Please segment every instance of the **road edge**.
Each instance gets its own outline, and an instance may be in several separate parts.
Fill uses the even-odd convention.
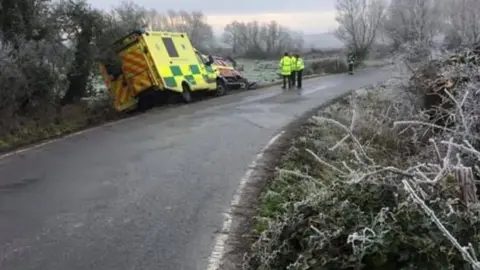
[[[229,209],[223,214],[224,218],[221,231],[216,235],[212,252],[208,260],[208,266],[206,270],[241,270],[244,255],[248,250],[253,242],[253,238],[250,234],[253,228],[253,222],[252,218],[256,212],[256,207],[259,201],[261,194],[266,186],[273,178],[273,173],[281,160],[281,155],[291,146],[292,140],[300,134],[302,125],[319,111],[351,95],[357,89],[351,89],[345,93],[303,113],[301,116],[292,121],[277,133],[257,155],[240,181],[232,200]]]
[[[274,82],[258,85],[258,87],[256,87],[249,90],[258,90],[266,88],[273,86],[281,85],[284,82],[281,80],[279,80]],[[301,78],[304,80],[306,80],[314,78],[330,76],[334,75],[338,75],[336,74],[313,74],[309,75],[306,75]]]
[[[23,144],[19,145],[15,147],[7,148],[3,150],[0,149],[0,160],[14,155],[26,152],[32,150],[57,142],[73,137],[89,132],[99,129],[103,127],[112,126],[123,122],[130,121],[145,115],[146,114],[134,114],[127,116],[123,117],[109,121],[104,122],[100,124],[92,125],[77,129],[73,131],[64,133],[64,134],[52,136],[49,138],[41,139],[31,143]],[[247,91],[254,91],[282,84],[281,80],[272,83],[260,85],[257,87]],[[304,80],[314,79],[314,78],[330,76],[336,74],[329,74],[325,75],[321,74],[313,74],[313,75],[304,76]],[[240,94],[246,91],[234,91],[231,95]],[[198,102],[206,101],[210,99],[200,100]],[[160,109],[171,108],[171,107],[160,108]]]

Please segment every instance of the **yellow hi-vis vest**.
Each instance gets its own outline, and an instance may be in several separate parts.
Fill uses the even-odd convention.
[[[296,59],[296,61],[295,70],[298,71],[303,70],[305,68],[303,59],[299,57],[300,58]]]
[[[284,56],[280,61],[279,66],[281,70],[281,75],[287,76],[285,75],[290,75],[293,68],[292,64],[292,60],[290,56]]]
[[[291,56],[292,66],[292,71],[297,71],[296,67],[297,63],[296,59],[297,60],[294,56]]]

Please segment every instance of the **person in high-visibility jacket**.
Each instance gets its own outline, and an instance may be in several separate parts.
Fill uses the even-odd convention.
[[[291,55],[292,67],[291,77],[291,81],[292,87],[295,87],[296,83],[296,62],[297,58],[293,54]]]
[[[291,81],[292,63],[291,57],[290,57],[288,52],[286,52],[282,58],[279,63],[279,66],[281,70],[281,74],[283,78],[283,85],[282,89],[285,89],[288,82],[288,88],[291,88]]]
[[[297,87],[299,89],[303,88],[302,87],[302,80],[303,72],[304,68],[305,68],[303,59],[297,54],[295,56],[295,68],[297,79],[296,77]]]

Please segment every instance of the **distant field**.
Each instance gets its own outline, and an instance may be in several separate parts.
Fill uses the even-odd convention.
[[[240,67],[242,64],[244,68],[243,72],[248,79],[256,82],[260,84],[270,83],[277,81],[281,78],[279,74],[280,71],[278,66],[279,60],[256,60],[244,59],[240,59],[236,61]],[[309,59],[305,60],[305,65],[308,66],[311,62],[323,60],[320,58],[316,59]]]
[[[269,83],[277,81],[281,79],[279,73],[278,60],[259,60],[241,59],[237,60],[238,65],[244,67],[243,74],[251,81],[261,84]],[[338,59],[338,61],[344,61],[344,59],[340,57],[327,57],[323,58],[315,58],[305,59],[305,64],[307,71],[310,65],[315,62],[320,62],[328,60],[333,60]],[[388,60],[367,60],[362,64],[366,67],[376,67],[383,66],[390,63]]]
[[[239,66],[243,65],[244,69],[243,72],[248,79],[257,83],[262,84],[278,81],[280,77],[279,73],[280,71],[278,66],[279,60],[258,60],[242,59],[238,59],[237,62]],[[320,61],[327,59],[328,58],[315,58],[313,59],[305,59],[305,63],[307,70],[309,65],[313,62]]]
[[[280,79],[278,65],[278,61],[258,60],[254,60],[239,59],[237,62],[239,66],[243,66],[244,70],[242,72],[250,81],[255,82],[262,84],[274,82]]]
[[[279,60],[263,60],[241,59],[237,59],[238,66],[243,66],[243,70],[242,72],[250,81],[255,82],[259,84],[265,84],[277,81],[281,79],[279,72],[280,71],[278,65]],[[337,59],[334,57],[329,57],[327,58],[315,58],[305,59],[306,70],[308,70],[311,63],[316,62],[324,61],[328,59]],[[386,60],[368,60],[363,63],[367,66],[381,66],[386,64]],[[97,91],[99,92],[106,91],[105,86],[101,78],[97,78],[96,85]],[[340,60],[341,62],[340,58],[336,58]]]

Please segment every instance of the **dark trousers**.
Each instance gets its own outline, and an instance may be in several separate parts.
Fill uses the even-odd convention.
[[[298,88],[302,88],[302,83],[303,69],[301,70],[296,71],[296,75],[297,77],[296,82],[297,80],[297,86]]]
[[[291,82],[293,88],[296,84],[296,71],[292,71],[291,74]]]
[[[291,88],[291,75],[282,75],[283,79],[283,88],[285,89],[288,83],[288,88]]]
[[[349,72],[352,73],[353,72],[353,68],[354,64],[353,63],[349,63],[348,68]]]

